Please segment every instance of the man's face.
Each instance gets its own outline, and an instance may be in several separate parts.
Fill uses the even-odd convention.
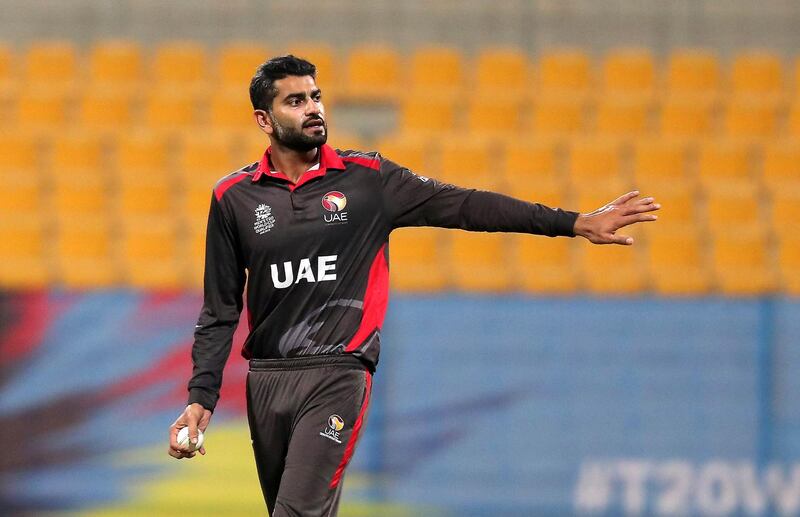
[[[324,109],[321,99],[321,93],[314,80],[311,76],[288,76],[273,82],[278,92],[274,100],[268,116],[270,123],[265,129],[272,139],[290,149],[301,152],[307,152],[327,142],[327,127],[324,115]]]

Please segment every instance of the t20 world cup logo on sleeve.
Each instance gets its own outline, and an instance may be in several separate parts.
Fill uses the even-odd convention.
[[[346,196],[342,192],[336,191],[330,191],[323,196],[322,203],[324,209],[330,212],[339,212],[343,211],[347,203]]]

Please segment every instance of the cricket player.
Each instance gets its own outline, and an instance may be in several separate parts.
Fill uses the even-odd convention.
[[[363,429],[381,345],[381,329],[388,300],[389,261],[388,242],[392,229],[411,226],[428,226],[490,232],[517,232],[550,236],[583,237],[597,244],[633,244],[633,240],[617,231],[628,225],[657,219],[652,213],[660,208],[654,199],[631,191],[592,213],[581,214],[514,199],[504,195],[454,186],[415,173],[375,152],[336,150],[326,145],[328,130],[321,91],[316,82],[315,65],[290,55],[271,59],[259,67],[249,86],[255,120],[272,144],[258,161],[222,178],[213,189],[207,231],[203,306],[197,325],[192,353],[193,373],[188,385],[188,405],[170,428],[169,455],[179,459],[196,455],[176,442],[178,430],[188,426],[191,440],[196,441],[198,429],[205,431],[218,400],[223,371],[243,305],[243,294],[246,286],[249,333],[241,353],[250,361],[247,382],[248,419],[260,483],[269,513],[274,516],[336,516],[343,476]]]

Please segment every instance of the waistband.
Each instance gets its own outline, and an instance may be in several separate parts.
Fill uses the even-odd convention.
[[[305,356],[290,358],[268,359],[250,359],[249,364],[250,371],[298,370],[303,369],[311,369],[331,366],[342,367],[353,369],[368,369],[366,365],[358,358],[350,354],[341,354],[337,355],[325,355]]]

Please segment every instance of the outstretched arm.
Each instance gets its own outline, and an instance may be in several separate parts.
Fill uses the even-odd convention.
[[[586,214],[580,214],[575,222],[574,229],[575,235],[581,236],[595,244],[613,244],[632,245],[634,241],[632,237],[618,234],[618,230],[626,226],[641,222],[655,221],[657,216],[649,213],[660,209],[660,204],[656,203],[654,197],[648,197],[637,199],[640,191],[632,191],[596,210]]]

